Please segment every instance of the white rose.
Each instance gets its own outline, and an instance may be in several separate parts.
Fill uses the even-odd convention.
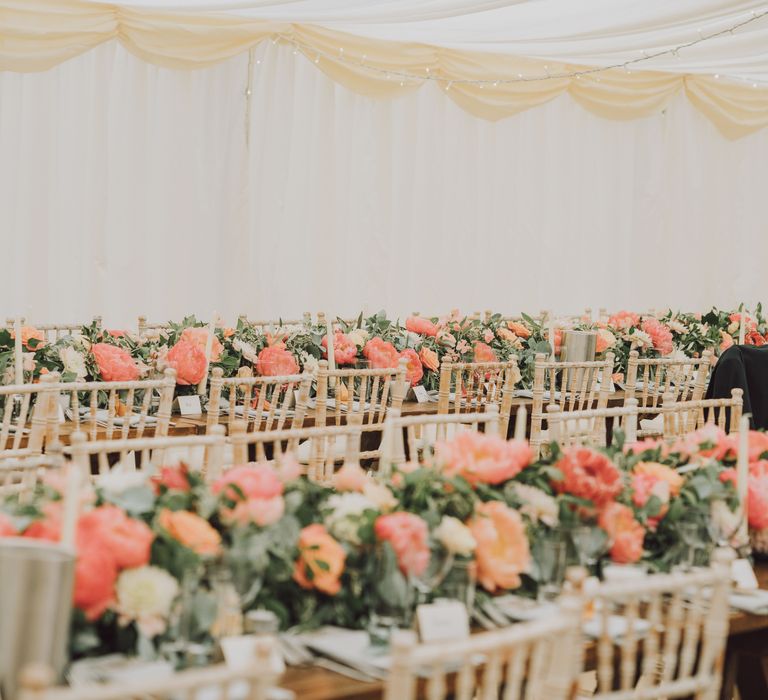
[[[740,328],[740,323],[738,322],[731,322],[727,327],[727,332],[732,335],[738,332]]]
[[[522,505],[519,511],[535,522],[540,521],[550,527],[555,527],[559,521],[559,510],[558,505],[555,499],[536,487],[518,483],[514,483],[514,490]]]
[[[239,339],[235,339],[232,344],[233,349],[241,354],[244,358],[252,363],[258,362],[258,355],[254,346],[247,342]]]
[[[35,357],[35,352],[25,352],[21,354],[23,359],[22,364],[23,371],[28,372],[34,372],[36,365],[34,357]]]
[[[76,375],[77,380],[83,380],[86,376],[87,372],[84,358],[77,349],[71,346],[64,346],[59,352],[59,356],[62,363],[64,371],[72,373]]]
[[[651,338],[645,331],[635,330],[630,336],[629,334],[629,339],[634,343],[635,347],[642,349],[645,348],[649,348],[653,347],[653,343]]]
[[[143,471],[135,471],[135,455],[131,452],[124,458],[124,462],[129,462],[133,459],[134,469],[128,464],[119,463],[109,472],[98,477],[98,485],[108,500],[111,497],[118,496],[126,491],[144,486],[147,482],[148,478],[147,474]]]
[[[350,339],[354,342],[357,347],[363,347],[367,341],[369,336],[368,332],[361,328],[353,330],[347,334]]]
[[[395,508],[398,504],[397,500],[389,488],[381,484],[374,482],[369,482],[364,486],[363,495],[371,501],[379,511],[386,512]]]
[[[162,633],[165,629],[172,604],[178,592],[178,584],[175,578],[163,569],[153,566],[145,566],[137,568],[124,570],[117,579],[116,585],[117,611],[123,624],[135,621],[141,632],[150,638]]]
[[[476,547],[476,541],[468,527],[458,519],[450,516],[443,516],[439,526],[435,529],[434,536],[450,553],[465,556],[470,556]]]
[[[376,505],[364,495],[353,492],[332,495],[328,500],[327,505],[332,509],[325,519],[326,526],[331,534],[338,539],[355,544],[360,544],[360,539],[358,533],[360,523],[359,519],[366,509],[376,509]]]
[[[305,372],[312,374],[316,374],[319,366],[319,361],[312,355],[306,352],[301,352],[300,357],[303,368]]]
[[[738,510],[733,512],[724,501],[718,500],[712,503],[710,507],[710,517],[715,529],[721,533],[723,537],[729,539],[732,546],[739,546],[744,543],[739,542],[739,531],[740,518]]]
[[[677,319],[673,319],[667,324],[671,331],[675,332],[679,334],[684,334],[687,330],[686,325]]]

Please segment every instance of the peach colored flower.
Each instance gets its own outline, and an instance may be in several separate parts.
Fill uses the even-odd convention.
[[[461,476],[474,487],[481,483],[490,484],[499,484],[512,478],[531,462],[532,452],[527,442],[521,441],[507,441],[498,436],[471,431],[463,431],[447,442],[438,442],[435,446],[436,459],[448,477]]]
[[[530,563],[530,551],[523,520],[519,513],[500,501],[490,501],[476,505],[475,514],[468,524],[470,530],[476,542],[475,554],[479,581],[487,591],[494,592],[498,589],[513,589],[521,586],[520,575],[528,570]]]
[[[119,568],[135,568],[149,563],[151,546],[155,535],[146,523],[129,517],[118,506],[104,505],[87,512],[79,517],[77,531],[78,546],[82,540],[97,540],[103,543],[111,552]]]
[[[635,519],[632,509],[625,505],[615,502],[607,504],[600,514],[598,521],[599,526],[607,532],[611,543],[610,554],[613,561],[617,563],[635,563],[642,557],[645,532],[641,524]]]
[[[508,329],[514,333],[518,337],[524,339],[528,339],[531,335],[531,331],[522,323],[513,321],[509,321],[507,324]]]
[[[756,331],[752,331],[746,335],[745,340],[745,344],[750,345],[758,346],[762,346],[766,344],[766,338]]]
[[[235,331],[235,329],[230,327],[227,327],[223,329],[223,337],[228,338],[234,335]]]
[[[115,586],[118,575],[118,567],[113,553],[107,544],[97,539],[87,539],[82,541],[78,537],[77,560],[75,566],[75,576],[73,602],[76,607],[82,610],[88,620],[93,621],[99,618],[110,606],[114,602],[115,594]]]
[[[477,341],[474,346],[474,362],[496,362],[497,360],[496,354],[490,346],[483,342]]]
[[[223,493],[224,496],[236,501],[244,499],[255,498],[267,499],[282,495],[284,486],[273,467],[267,464],[254,463],[233,467],[213,483],[211,489],[214,494]]]
[[[91,350],[94,356],[100,374],[103,381],[133,381],[139,378],[139,369],[131,356],[126,350],[110,344],[102,343],[96,343],[91,346]]]
[[[170,536],[199,555],[215,555],[219,553],[221,545],[221,538],[218,532],[203,518],[189,511],[172,511],[164,508],[159,514],[158,523]]]
[[[302,467],[292,453],[288,453],[283,456],[276,468],[276,473],[281,482],[284,484],[294,481],[300,477],[302,472]]]
[[[660,508],[657,514],[649,517],[648,521],[651,527],[655,529],[658,522],[666,515],[670,498],[670,487],[668,482],[662,479],[657,479],[652,474],[638,473],[633,473],[631,480],[632,498],[634,505],[640,508],[644,507],[653,495],[660,501]]]
[[[417,385],[422,379],[424,373],[420,359],[416,351],[411,348],[407,348],[400,352],[400,358],[404,358],[408,361],[406,373],[406,378],[410,385],[413,386]]]
[[[735,455],[735,444],[733,439],[726,435],[722,429],[713,424],[708,424],[703,427],[678,439],[670,448],[670,452],[679,454],[684,457],[690,458],[697,455],[718,460],[724,459],[732,450]]]
[[[258,358],[257,371],[262,376],[276,376],[297,374],[299,371],[299,366],[291,352],[281,343],[278,344],[267,346],[260,351]]]
[[[165,359],[167,364],[176,371],[176,380],[178,385],[197,385],[202,379],[206,371],[206,361],[204,352],[196,345],[186,340],[180,340],[168,351]]]
[[[27,350],[35,350],[41,348],[46,344],[44,332],[34,327],[28,326],[22,326],[21,330],[22,344]],[[15,341],[15,331],[11,331],[11,336]],[[38,342],[33,346],[29,342],[34,340]]]
[[[742,314],[737,312],[729,315],[729,332],[736,332],[740,327]],[[745,332],[751,332],[756,331],[757,327],[756,321],[749,314],[745,314],[744,316]]]
[[[299,556],[294,569],[293,578],[303,589],[310,589],[314,588],[328,595],[336,595],[341,589],[340,578],[344,571],[346,554],[342,546],[328,533],[322,524],[312,524],[302,529],[298,542]]]
[[[639,326],[640,321],[640,315],[627,311],[619,311],[619,312],[609,317],[608,321],[608,325],[621,330],[626,331],[633,327]]]
[[[768,527],[768,474],[756,465],[751,465],[748,479],[747,498],[748,526],[753,529],[760,530]],[[737,473],[735,468],[730,468],[722,471],[719,477],[722,482],[730,482],[737,488]]]
[[[160,473],[153,476],[151,480],[156,492],[159,493],[161,486],[169,490],[174,490],[182,492],[189,492],[191,487],[189,481],[189,470],[186,464],[182,463],[174,467],[164,466],[160,468]]]
[[[0,512],[0,537],[14,536],[18,534],[10,518],[4,513]]]
[[[334,331],[334,360],[337,366],[354,364],[357,358],[357,347],[353,340],[347,335],[339,331]],[[328,335],[327,334],[322,338],[323,357],[327,358]]]
[[[485,343],[489,343],[493,341],[495,337],[494,332],[490,329],[485,329],[483,333],[483,339]]]
[[[184,329],[180,337],[181,340],[190,342],[198,347],[205,354],[209,333],[208,327],[189,327]],[[215,334],[212,341],[210,362],[219,362],[223,349],[222,345]]]
[[[353,464],[346,464],[333,475],[333,486],[338,491],[344,492],[351,491],[361,493],[370,480],[366,473],[359,465]]]
[[[453,334],[445,330],[439,330],[437,338],[437,342],[443,345],[450,347],[455,347],[457,341]]]
[[[617,372],[612,374],[612,380],[615,382],[619,383],[623,383],[624,381],[624,373],[622,372]]]
[[[726,350],[734,345],[734,340],[732,336],[724,331],[720,329],[721,341],[719,348],[721,352]]]
[[[419,358],[424,368],[431,371],[438,371],[440,365],[437,353],[426,346],[422,346],[419,352]]]
[[[596,353],[600,354],[614,347],[616,343],[616,337],[608,329],[602,328],[597,331],[596,344]]]
[[[504,327],[499,327],[496,331],[496,335],[502,340],[509,342],[514,342],[518,340],[518,336],[510,330]]]
[[[565,492],[581,498],[591,500],[596,506],[601,506],[612,500],[620,493],[622,486],[621,473],[608,457],[601,453],[586,447],[576,447],[566,451],[555,466],[563,475],[563,480],[553,481],[554,488],[561,493]]]
[[[646,451],[654,450],[660,447],[662,448],[661,455],[666,455],[669,451],[666,442],[662,439],[646,438],[633,444],[625,444],[624,451],[627,454],[640,454]]]
[[[641,329],[650,336],[654,347],[661,355],[667,355],[673,352],[673,337],[671,332],[667,326],[654,318],[645,318],[642,323]]]
[[[407,317],[405,326],[407,330],[414,333],[431,337],[436,337],[439,328],[430,320],[426,318],[418,316]]]
[[[407,576],[418,576],[424,573],[429,563],[430,555],[428,543],[428,528],[425,521],[412,513],[402,512],[397,512],[380,516],[376,519],[374,527],[375,533],[379,541],[389,542],[396,556],[400,570]]]
[[[385,341],[379,337],[375,337],[367,342],[363,350],[363,354],[369,361],[371,367],[376,369],[387,368],[397,368],[400,355],[394,346],[389,342]]]
[[[222,508],[221,512],[222,520],[226,523],[244,526],[254,524],[260,527],[265,527],[275,523],[283,517],[285,510],[285,503],[282,495],[271,498],[251,498],[239,501],[233,508]]]
[[[669,487],[669,492],[672,497],[678,497],[684,482],[684,478],[675,470],[668,466],[655,462],[641,462],[636,464],[633,470],[634,473],[650,477],[654,482],[659,481],[665,481]]]

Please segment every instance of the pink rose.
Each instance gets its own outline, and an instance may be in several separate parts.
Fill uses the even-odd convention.
[[[339,331],[335,331],[334,336],[334,358],[335,362],[338,366],[353,364],[356,362],[357,354],[357,346],[347,335]],[[322,340],[322,347],[324,348],[323,357],[327,358],[328,335],[325,335]]]
[[[151,481],[157,492],[159,492],[159,487],[162,486],[169,490],[174,490],[182,492],[190,492],[190,485],[188,476],[189,472],[187,465],[182,463],[174,467],[164,466],[160,468],[160,473],[152,477]]]
[[[105,505],[94,509],[80,516],[77,536],[79,548],[81,541],[90,542],[96,540],[104,544],[112,554],[119,569],[140,567],[149,563],[151,545],[154,539],[154,533],[144,522],[130,518],[117,506]]]
[[[438,327],[433,322],[426,318],[418,316],[407,317],[405,326],[407,330],[414,333],[431,337],[435,337],[438,331]]]
[[[205,353],[196,345],[186,340],[179,340],[168,352],[166,356],[167,365],[176,371],[176,380],[178,385],[197,385],[202,379],[206,371],[206,362]]]
[[[233,500],[238,500],[254,498],[267,499],[282,495],[284,486],[274,469],[269,465],[255,463],[233,467],[213,483],[212,488],[213,493],[222,493]]]
[[[483,336],[485,343],[489,343],[493,341],[495,337],[494,333],[493,331],[489,329],[485,329]]]
[[[407,366],[406,377],[411,386],[417,385],[422,379],[424,374],[422,364],[418,355],[415,350],[408,348],[400,352],[400,358],[405,358],[408,362]]]
[[[435,453],[438,461],[447,477],[461,476],[474,487],[481,483],[488,484],[499,484],[512,478],[531,462],[533,454],[526,441],[507,441],[498,436],[471,431],[459,432],[450,442],[438,442],[435,446]]]
[[[424,573],[429,563],[430,553],[428,542],[428,528],[426,522],[414,514],[405,512],[397,512],[380,516],[375,520],[374,531],[379,541],[389,542],[396,556],[400,570],[407,576],[418,576]]]
[[[245,526],[251,523],[261,527],[269,526],[281,519],[285,510],[285,503],[282,496],[276,496],[272,498],[251,498],[240,502],[232,509],[222,508],[222,519],[226,522]]]
[[[184,329],[180,337],[181,340],[190,342],[195,345],[205,354],[209,333],[209,329],[205,327],[189,327]],[[212,341],[210,362],[218,362],[223,351],[223,347],[215,334]]]
[[[608,321],[608,325],[621,330],[626,331],[633,327],[639,326],[640,321],[640,315],[627,311],[619,311],[619,312],[609,317]]]
[[[333,475],[333,485],[336,490],[342,492],[349,491],[361,493],[370,480],[366,473],[359,465],[351,464],[346,464]]]
[[[302,472],[301,466],[294,456],[291,454],[285,454],[280,462],[276,467],[276,472],[279,479],[285,484],[295,480],[299,478]]]
[[[131,356],[126,350],[110,344],[98,343],[91,346],[91,350],[94,356],[100,374],[103,381],[136,381],[139,377],[139,369]]]
[[[649,335],[653,343],[654,348],[662,355],[667,355],[673,352],[673,337],[670,329],[655,318],[645,318],[642,323],[641,329]]]
[[[297,374],[299,371],[299,367],[293,355],[286,348],[281,342],[276,344],[268,346],[262,349],[258,356],[257,371],[262,376],[280,376]]]

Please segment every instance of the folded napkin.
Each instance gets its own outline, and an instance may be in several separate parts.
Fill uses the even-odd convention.
[[[615,641],[619,641],[628,631],[629,627],[627,618],[616,615],[610,615],[607,619],[607,629],[609,637]],[[589,620],[582,625],[583,632],[587,635],[595,639],[602,637],[603,622],[602,617],[596,617]],[[638,618],[634,622],[634,633],[637,638],[643,637],[650,628],[650,623],[646,620]]]
[[[641,430],[662,434],[664,431],[664,418],[663,414],[659,414],[652,419],[641,419],[639,422]]]
[[[768,615],[768,590],[756,590],[751,592],[732,592],[729,597],[729,602],[732,608],[753,614]]]

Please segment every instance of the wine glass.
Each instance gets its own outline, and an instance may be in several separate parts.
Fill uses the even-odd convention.
[[[593,525],[580,525],[573,528],[569,531],[570,537],[577,555],[579,565],[587,569],[588,572],[594,573],[600,559],[607,550],[610,544],[608,534],[600,527]]]

